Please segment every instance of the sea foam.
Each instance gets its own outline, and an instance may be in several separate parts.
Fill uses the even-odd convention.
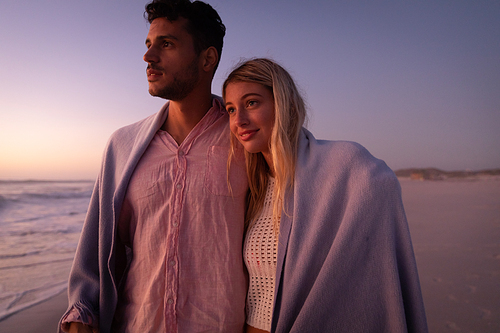
[[[50,181],[0,181],[0,320],[24,309],[54,296],[66,289],[68,277],[94,183],[90,181],[72,181],[68,182]]]

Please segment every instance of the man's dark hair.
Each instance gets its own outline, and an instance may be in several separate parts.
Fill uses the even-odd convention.
[[[203,51],[212,46],[215,47],[218,53],[218,61],[214,69],[214,73],[217,68],[220,61],[223,45],[223,40],[226,29],[218,13],[208,4],[201,1],[179,0],[154,0],[146,6],[144,15],[150,24],[157,18],[165,18],[171,21],[176,21],[180,16],[188,20],[188,24],[186,28],[188,32],[193,38],[195,50],[198,55]]]

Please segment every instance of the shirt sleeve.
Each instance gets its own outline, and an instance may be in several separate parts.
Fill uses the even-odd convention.
[[[79,307],[78,305],[74,305],[61,320],[61,330],[66,333],[69,332],[70,324],[73,322],[77,322],[91,327],[94,333],[98,333],[98,321],[91,312],[90,312],[83,307]]]

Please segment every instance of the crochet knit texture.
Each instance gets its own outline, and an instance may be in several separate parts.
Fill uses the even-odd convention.
[[[270,331],[273,308],[275,278],[277,263],[277,243],[273,227],[273,219],[272,214],[273,210],[274,192],[275,182],[274,178],[269,178],[269,181],[262,211],[259,217],[251,224],[246,236],[244,247],[244,258],[249,274],[250,281],[246,304],[247,320],[247,324],[256,328]]]

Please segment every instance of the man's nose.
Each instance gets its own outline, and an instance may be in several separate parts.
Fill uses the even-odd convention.
[[[143,57],[144,61],[148,63],[156,63],[160,60],[159,59],[156,49],[154,47],[150,47],[145,53]]]

